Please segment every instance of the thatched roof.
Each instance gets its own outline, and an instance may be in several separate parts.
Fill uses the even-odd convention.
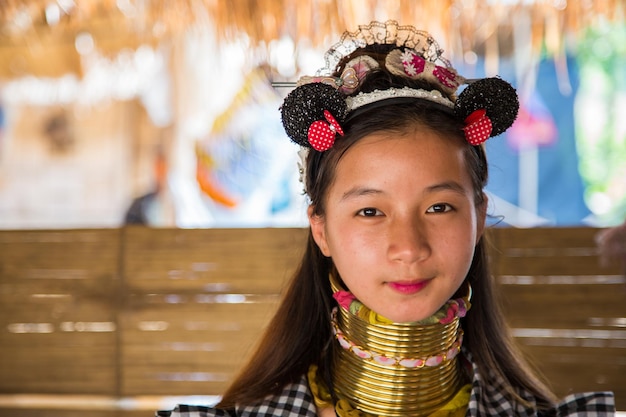
[[[521,30],[534,50],[545,48],[551,54],[562,50],[564,39],[602,21],[624,22],[625,0],[590,0],[586,1],[548,0],[436,0],[429,1],[393,0],[151,0],[144,1],[126,0],[1,0],[0,5],[0,78],[13,78],[27,75],[58,76],[68,72],[81,73],[80,54],[81,43],[93,44],[101,54],[113,55],[125,48],[134,48],[144,43],[155,44],[181,34],[190,28],[209,27],[222,39],[230,39],[245,34],[253,45],[260,45],[285,36],[298,40],[307,40],[311,45],[328,44],[328,38],[372,20],[396,19],[402,24],[413,24],[436,34],[446,34],[440,42],[456,53],[489,50],[506,53],[513,32]]]

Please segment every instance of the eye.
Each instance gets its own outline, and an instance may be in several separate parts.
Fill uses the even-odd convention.
[[[449,204],[445,203],[437,203],[439,204],[435,204],[428,208],[427,213],[443,213],[451,211],[453,208]]]
[[[371,217],[378,216],[382,215],[382,212],[374,208],[369,207],[371,208],[366,208],[362,209],[357,212],[357,215],[367,217]]]

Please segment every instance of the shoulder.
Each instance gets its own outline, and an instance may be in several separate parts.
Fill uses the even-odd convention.
[[[303,375],[298,382],[286,385],[278,395],[268,396],[260,404],[238,407],[237,410],[237,416],[275,416],[290,417],[303,416],[316,417],[316,407],[305,375]]]
[[[586,392],[569,395],[556,405],[556,416],[579,416],[594,417],[615,416],[614,396],[612,392]]]
[[[316,417],[316,407],[305,377],[304,375],[298,382],[286,385],[279,394],[269,396],[259,403],[252,405],[242,405],[233,410],[227,410],[204,406],[200,406],[180,405],[171,411],[159,411],[156,417],[238,417],[273,416],[292,417],[301,416]]]
[[[226,410],[218,409],[213,407],[196,405],[186,405],[182,404],[177,406],[174,410],[163,411],[159,411],[156,413],[156,417],[226,417],[233,417],[236,415]]]
[[[485,383],[484,379],[480,374],[476,365],[471,360],[471,356],[468,352],[464,352],[464,356],[472,364],[472,387],[468,409],[467,416],[472,417],[498,415],[514,415],[522,417],[610,417],[615,415],[614,395],[610,392],[592,392],[572,394],[564,398],[550,409],[538,411],[537,400],[531,393],[524,390],[518,390],[518,395],[528,404],[523,404],[504,395],[505,391],[503,385],[499,384],[496,378],[492,377],[489,384]]]

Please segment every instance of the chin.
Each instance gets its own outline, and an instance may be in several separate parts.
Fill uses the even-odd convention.
[[[420,314],[413,311],[408,313],[393,314],[389,316],[382,315],[395,323],[411,323],[423,320],[435,314],[428,312]]]
[[[403,311],[391,311],[389,316],[382,315],[395,323],[412,323],[423,320],[428,318],[437,312],[437,309],[432,310],[430,309],[426,310],[422,308],[418,310],[415,308]]]

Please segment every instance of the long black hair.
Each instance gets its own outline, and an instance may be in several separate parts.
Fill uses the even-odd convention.
[[[332,260],[323,255],[309,232],[306,248],[299,266],[276,312],[250,361],[223,395],[220,407],[231,408],[239,404],[252,404],[271,394],[277,394],[285,385],[299,381],[312,364],[318,365],[319,376],[332,388],[331,380],[333,339],[331,334],[330,313],[335,304],[329,282],[329,274],[333,268]],[[340,159],[351,146],[365,136],[382,131],[402,134],[416,127],[432,130],[443,140],[462,141],[466,147],[465,156],[468,173],[472,180],[476,209],[486,204],[484,189],[489,175],[484,149],[480,146],[470,146],[464,139],[462,124],[449,110],[426,100],[416,100],[397,102],[390,100],[385,105],[360,109],[349,115],[342,127],[346,135],[337,139],[333,147],[324,152],[310,151],[306,163],[306,190],[314,216],[324,216],[326,195],[334,180],[335,170]],[[494,282],[488,268],[485,238],[481,237],[477,245],[467,278],[473,289],[472,308],[461,322],[465,333],[464,345],[471,353],[485,383],[502,385],[505,395],[513,400],[524,401],[517,393],[520,388],[530,391],[536,398],[540,407],[548,407],[555,401],[550,391],[529,368],[516,348],[503,317],[496,294]],[[407,86],[432,90],[438,86],[395,76],[382,67],[370,72],[359,87],[361,91]],[[385,50],[357,52],[383,56],[391,46],[386,46]]]

